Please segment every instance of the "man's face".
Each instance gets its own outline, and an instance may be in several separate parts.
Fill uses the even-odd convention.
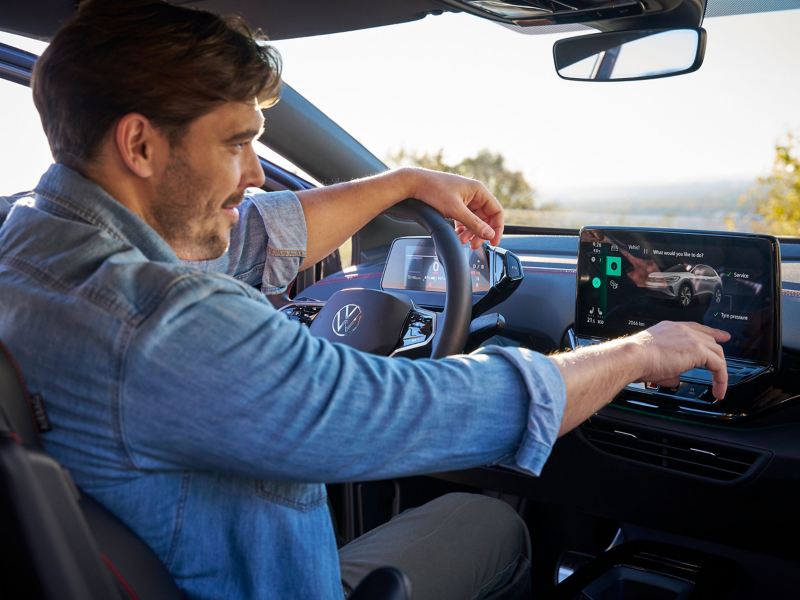
[[[192,122],[179,143],[170,147],[166,163],[155,186],[156,196],[150,208],[148,221],[169,244],[180,258],[190,260],[205,260],[219,257],[227,251],[230,241],[230,232],[239,217],[236,207],[242,200],[246,187],[260,187],[264,182],[264,175],[251,143],[261,134],[264,119],[255,100],[251,103],[243,102],[227,103]]]

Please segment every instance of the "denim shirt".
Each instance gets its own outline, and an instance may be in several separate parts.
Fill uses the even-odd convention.
[[[292,192],[250,194],[240,209],[241,217],[225,257],[205,263],[182,263],[154,230],[92,182],[62,165],[55,165],[42,177],[35,194],[18,200],[0,229],[0,337],[16,356],[32,390],[41,394],[54,429],[43,436],[46,449],[70,471],[77,484],[122,519],[152,547],[190,598],[341,598],[338,558],[323,482],[377,479],[503,463],[538,475],[557,435],[564,407],[565,386],[558,370],[548,359],[527,350],[500,348],[438,360],[392,359],[370,355],[313,337],[306,328],[280,315],[254,286],[271,293],[284,289],[294,276],[306,248],[306,231],[302,208]]]

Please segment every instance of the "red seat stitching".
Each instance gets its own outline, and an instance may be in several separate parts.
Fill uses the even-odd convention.
[[[105,553],[100,553],[101,560],[120,584],[131,600],[139,600],[139,597],[124,577],[118,570],[111,559]]]

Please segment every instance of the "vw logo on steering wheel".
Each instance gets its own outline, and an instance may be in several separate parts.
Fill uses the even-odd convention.
[[[342,337],[356,330],[360,323],[362,316],[362,309],[357,304],[348,304],[337,311],[334,317],[332,325],[332,329],[335,335]]]

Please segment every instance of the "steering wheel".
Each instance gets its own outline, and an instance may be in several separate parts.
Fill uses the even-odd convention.
[[[467,336],[472,307],[472,291],[467,264],[460,241],[455,234],[453,227],[434,209],[421,201],[410,199],[399,203],[389,211],[392,216],[417,221],[431,236],[445,274],[447,286],[444,313],[438,314],[417,307],[411,299],[401,293],[361,288],[350,288],[337,291],[325,302],[293,302],[281,308],[291,318],[310,324],[311,333],[333,342],[345,343],[361,350],[382,355],[393,355],[408,349],[432,343],[431,358],[438,358],[462,352]]]

